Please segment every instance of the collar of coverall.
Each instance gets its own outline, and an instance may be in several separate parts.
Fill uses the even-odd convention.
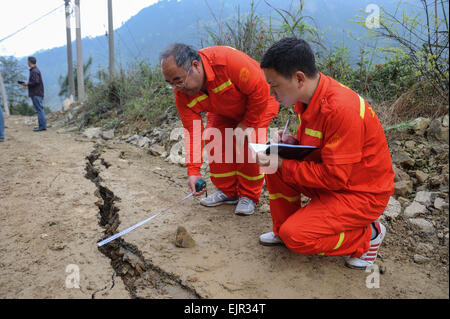
[[[206,55],[202,50],[199,50],[199,53],[201,57],[202,62],[206,77],[207,82],[211,82],[215,80],[215,74],[212,68],[211,64],[215,64],[214,58],[212,55],[211,57]]]
[[[320,74],[320,79],[316,90],[311,99],[310,103],[307,105],[301,102],[297,102],[294,108],[294,112],[302,115],[302,120],[307,120],[311,117],[315,115],[322,104],[325,100],[324,99],[327,88],[328,87],[329,79],[328,77],[321,73]]]

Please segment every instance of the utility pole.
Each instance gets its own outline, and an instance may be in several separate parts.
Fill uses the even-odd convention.
[[[82,103],[85,99],[84,75],[83,67],[84,67],[82,55],[82,47],[81,30],[80,7],[80,0],[75,0],[76,25],[76,35],[77,57],[77,77],[78,97],[78,101]]]
[[[113,19],[112,0],[108,0],[108,30],[109,50],[109,63],[110,78],[111,80],[114,76],[115,72],[114,65],[114,38]]]
[[[72,102],[74,101],[75,91],[74,79],[73,68],[72,43],[71,37],[71,33],[70,10],[70,0],[64,0],[65,2],[65,7],[66,27],[67,49],[68,76],[69,92],[69,98]]]
[[[3,100],[3,103],[5,111],[6,116],[10,116],[9,106],[8,104],[6,92],[4,85],[3,79],[0,71],[0,88]]]

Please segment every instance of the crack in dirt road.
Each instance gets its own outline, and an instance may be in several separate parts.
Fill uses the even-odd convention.
[[[169,293],[172,298],[180,298],[199,299],[201,297],[194,289],[183,284],[180,279],[173,275],[167,273],[145,260],[142,254],[137,247],[127,242],[121,238],[119,238],[97,249],[111,260],[111,265],[117,275],[121,277],[129,293],[132,298],[139,298],[136,294],[136,288],[152,289],[157,290],[158,294],[165,296]],[[101,157],[97,144],[91,154],[86,157],[86,172],[85,177],[94,183],[97,189],[95,195],[101,198],[95,204],[98,206],[100,218],[99,223],[105,230],[100,240],[107,238],[117,233],[118,226],[120,225],[119,210],[114,203],[121,200],[119,197],[115,196],[113,192],[100,184],[102,180],[99,169],[95,167],[96,160],[100,159],[101,163],[106,169],[112,166]],[[107,287],[93,293],[92,298],[94,299],[97,292],[105,290]],[[113,284],[111,290],[114,286],[114,274],[113,277]]]

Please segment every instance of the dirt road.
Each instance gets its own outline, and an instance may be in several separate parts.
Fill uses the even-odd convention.
[[[421,265],[413,263],[409,256],[400,256],[393,240],[381,247],[381,256],[377,261],[384,273],[358,271],[346,268],[341,257],[309,256],[294,254],[284,247],[263,247],[258,242],[259,234],[271,230],[271,217],[266,204],[268,195],[265,191],[254,215],[246,217],[233,215],[234,207],[205,208],[199,205],[199,198],[190,198],[186,202],[128,234],[114,244],[99,251],[96,243],[112,230],[120,231],[152,215],[187,195],[185,168],[171,164],[134,146],[111,141],[98,143],[82,137],[79,133],[53,129],[39,133],[32,133],[33,124],[28,118],[12,116],[6,120],[6,141],[0,145],[0,298],[448,298],[448,274],[443,266],[433,264]],[[192,235],[197,244],[192,248],[178,248],[174,243],[177,226],[184,226]],[[210,192],[214,191],[212,184],[207,180]],[[403,236],[390,232],[386,236]]]

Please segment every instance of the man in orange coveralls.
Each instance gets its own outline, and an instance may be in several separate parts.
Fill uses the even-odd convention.
[[[284,244],[295,253],[345,256],[345,264],[351,268],[364,269],[373,264],[386,231],[385,226],[375,221],[383,212],[394,190],[394,176],[390,154],[382,126],[370,105],[355,92],[317,70],[313,51],[304,40],[293,38],[285,38],[272,46],[264,55],[261,64],[273,96],[284,105],[295,105],[294,112],[298,115],[299,123],[296,136],[279,133],[277,139],[283,143],[315,146],[319,148],[301,161],[284,159],[275,156],[278,166],[277,172],[266,176],[274,231],[260,236],[260,243],[264,245]],[[257,163],[266,167],[272,159],[262,153],[257,153]],[[310,198],[310,202],[302,208],[301,193]]]
[[[264,74],[258,63],[244,53],[230,47],[218,46],[202,49],[198,51],[185,44],[176,43],[169,46],[160,56],[162,71],[166,80],[174,89],[176,106],[185,130],[186,162],[190,190],[197,196],[204,192],[195,192],[195,183],[202,178],[200,171],[202,162],[203,136],[205,141],[205,150],[209,151],[210,178],[219,191],[199,201],[202,205],[210,207],[226,204],[237,204],[235,213],[239,215],[251,215],[259,199],[265,175],[261,174],[258,164],[248,156],[248,142],[265,143],[267,138],[267,129],[271,121],[278,113],[278,103],[270,94],[269,86],[265,80]],[[200,113],[207,110],[207,127],[205,133]]]

